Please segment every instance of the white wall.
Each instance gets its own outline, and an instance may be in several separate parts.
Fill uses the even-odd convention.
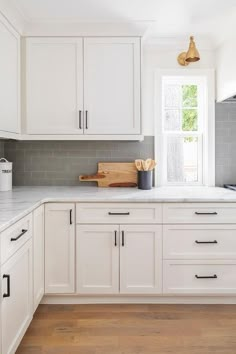
[[[178,64],[176,59],[178,55],[181,51],[181,47],[178,49],[170,49],[162,47],[158,44],[148,44],[143,46],[142,88],[142,106],[143,128],[143,135],[154,135],[154,84],[155,70],[159,68],[164,69],[179,69],[184,68]],[[215,68],[215,55],[213,50],[205,50],[198,48],[200,53],[201,59],[199,62],[191,64],[187,67],[190,69],[204,69]],[[182,47],[182,51],[187,48],[188,42],[186,42],[185,46]]]

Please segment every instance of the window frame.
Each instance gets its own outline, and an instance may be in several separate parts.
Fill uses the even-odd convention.
[[[155,170],[155,186],[215,186],[215,92],[214,79],[215,73],[214,69],[178,69],[174,70],[164,69],[157,69],[155,72],[155,96],[154,108],[155,116],[154,120],[155,134],[155,158],[157,162],[157,166]],[[200,148],[199,154],[201,154],[202,162],[199,166],[199,174],[201,173],[202,177],[200,181],[191,183],[189,182],[167,182],[167,159],[162,157],[166,154],[166,144],[164,144],[164,136],[175,134],[174,131],[169,133],[163,133],[163,113],[164,109],[163,98],[163,77],[173,77],[173,82],[178,83],[178,76],[181,80],[188,82],[189,79],[193,78],[193,84],[198,81],[201,85],[204,81],[204,104],[206,108],[202,114],[203,118],[202,125],[202,133],[183,131],[175,135],[179,136],[189,135],[191,136],[198,135],[202,141],[202,152]]]

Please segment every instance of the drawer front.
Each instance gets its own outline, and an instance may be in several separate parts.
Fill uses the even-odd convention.
[[[236,225],[164,225],[163,230],[163,255],[164,259],[236,259]]]
[[[1,245],[1,262],[2,264],[10,258],[25,242],[31,238],[32,234],[32,214],[30,214],[25,217],[1,233],[0,237]]]
[[[163,222],[166,224],[201,224],[224,223],[236,223],[236,203],[167,203],[163,205]]]
[[[168,294],[236,294],[236,261],[169,261],[165,260],[163,267],[163,293]]]
[[[148,223],[162,223],[162,205],[150,203],[151,204],[131,203],[124,204],[114,203],[85,203],[81,204],[76,204],[76,223],[93,223],[97,224],[101,223],[110,224],[124,224],[135,223],[139,224]]]

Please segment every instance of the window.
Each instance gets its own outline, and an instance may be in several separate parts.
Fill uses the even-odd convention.
[[[209,171],[209,160],[211,154],[214,161],[214,114],[212,117],[214,102],[214,94],[209,102],[209,79],[208,75],[194,75],[190,69],[187,75],[180,74],[171,75],[167,73],[158,76],[159,84],[156,93],[156,99],[158,108],[156,116],[157,123],[156,140],[157,145],[156,154],[156,158],[159,163],[157,178],[159,185],[214,185],[214,171]],[[211,116],[213,122],[209,125],[209,117]],[[211,110],[208,108],[212,105]],[[212,166],[212,160],[210,165]]]

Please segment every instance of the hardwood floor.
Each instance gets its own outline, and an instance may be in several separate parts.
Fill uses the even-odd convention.
[[[236,354],[236,305],[40,305],[28,330],[16,354],[128,354],[211,354]]]

